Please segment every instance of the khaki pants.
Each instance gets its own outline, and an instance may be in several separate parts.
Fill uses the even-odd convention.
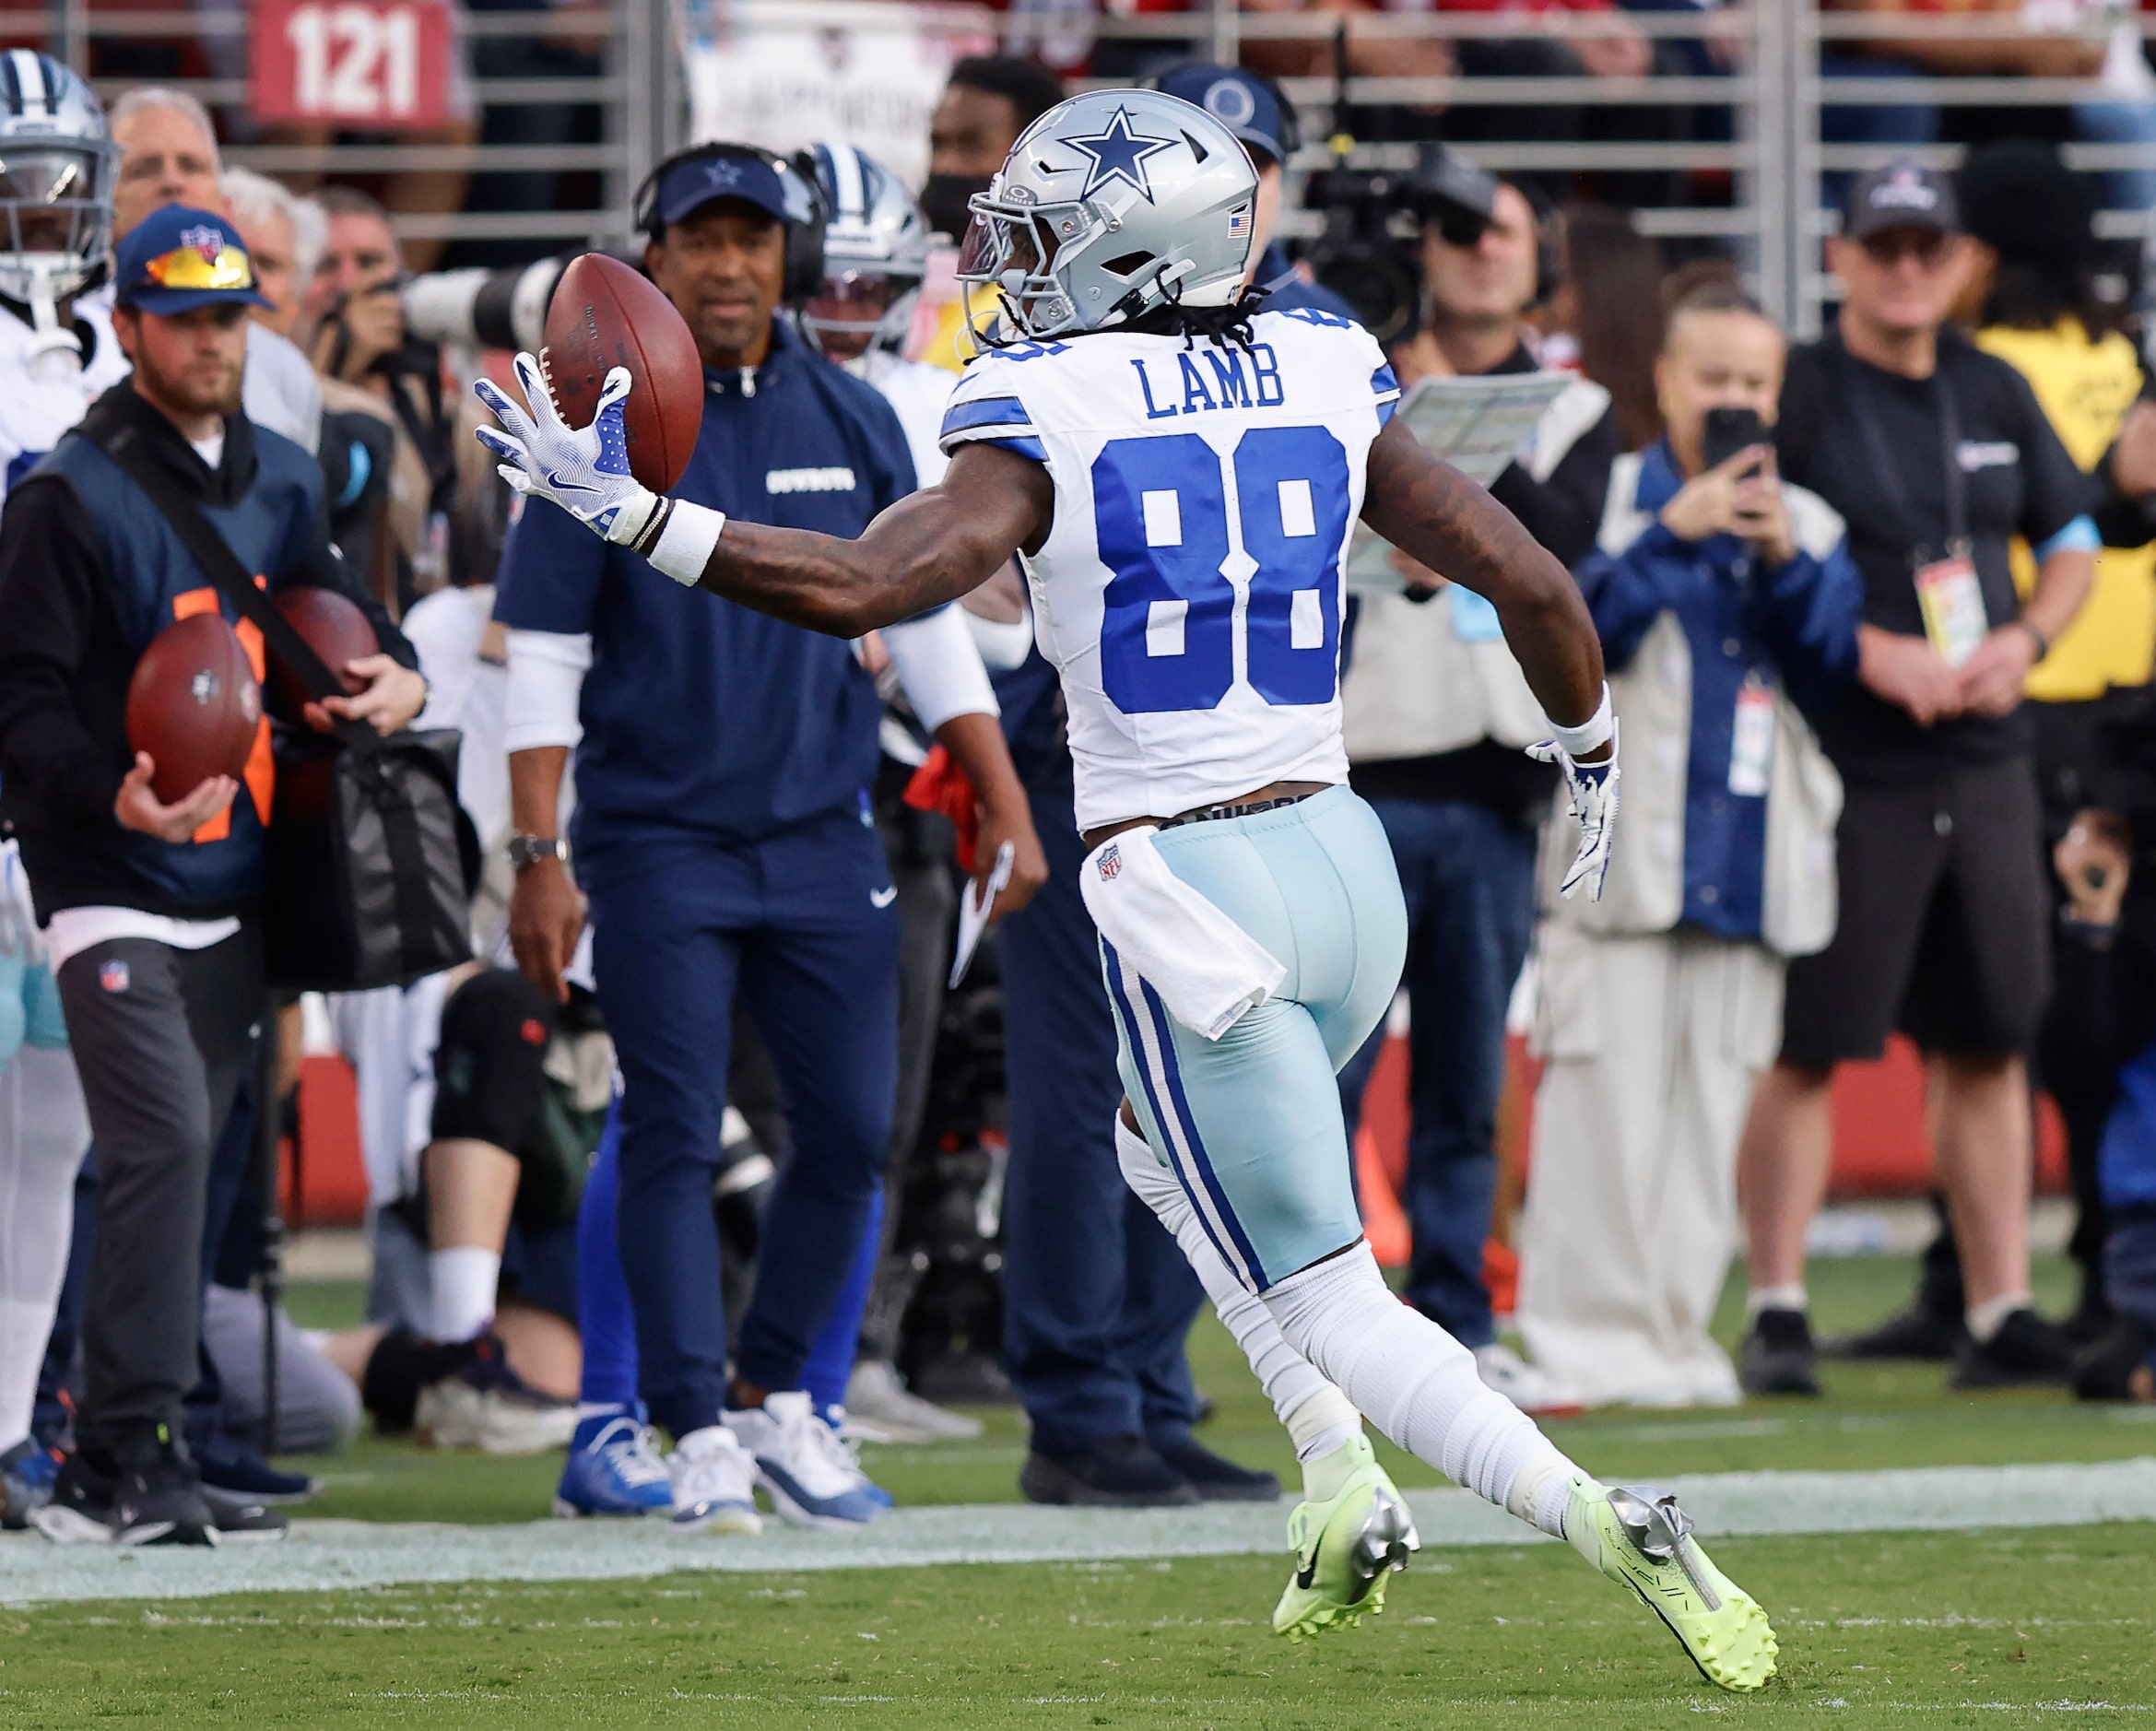
[[[1636,938],[1595,938],[1552,924],[1542,929],[1537,1043],[1547,1062],[1537,1097],[1530,1173],[1522,1229],[1518,1326],[1535,1360],[1591,1405],[1628,1402],[1652,1406],[1733,1403],[1738,1392],[1730,1361],[1707,1331],[1736,1243],[1736,1154],[1754,1086],[1779,1046],[1784,963],[1761,947],[1686,931]]]

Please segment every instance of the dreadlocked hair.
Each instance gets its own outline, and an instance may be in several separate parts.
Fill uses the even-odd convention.
[[[1190,307],[1174,299],[1167,300],[1134,316],[1116,328],[1137,334],[1176,336],[1183,337],[1186,351],[1201,338],[1219,347],[1232,345],[1248,351],[1255,338],[1250,322],[1261,309],[1265,291],[1245,286],[1234,301],[1221,307]]]

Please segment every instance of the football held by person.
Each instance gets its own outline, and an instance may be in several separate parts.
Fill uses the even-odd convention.
[[[1000,295],[997,336],[963,376],[943,423],[949,471],[849,540],[740,523],[642,489],[618,456],[626,372],[611,379],[592,428],[562,424],[529,357],[519,360],[531,410],[480,386],[505,430],[481,432],[517,489],[550,499],[677,581],[818,630],[850,637],[964,594],[1022,552],[1045,653],[1058,666],[1068,707],[1087,892],[1122,1041],[1124,1164],[1223,1301],[1254,1363],[1307,1371],[1340,1396],[1295,1523],[1299,1574],[1276,1625],[1301,1633],[1360,1613],[1384,1569],[1405,1560],[1405,1511],[1372,1485],[1356,1413],[1431,1465],[1575,1549],[1656,1611],[1711,1681],[1745,1691],[1772,1676],[1776,1647],[1763,1611],[1708,1562],[1674,1499],[1600,1485],[1479,1379],[1471,1354],[1432,1322],[1394,1301],[1362,1237],[1333,1074],[1386,1011],[1403,964],[1406,916],[1383,830],[1348,785],[1338,698],[1344,552],[1358,518],[1408,555],[1488,596],[1556,736],[1541,751],[1562,767],[1581,836],[1566,890],[1599,885],[1618,805],[1615,738],[1594,628],[1568,574],[1489,496],[1389,423],[1398,389],[1375,341],[1358,325],[1310,309],[1269,313],[1245,294],[1257,177],[1242,145],[1205,111],[1159,93],[1108,89],[1068,100],[1034,123],[975,210],[960,277]]]

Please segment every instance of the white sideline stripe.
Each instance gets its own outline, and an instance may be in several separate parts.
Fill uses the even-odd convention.
[[[772,1520],[760,1537],[677,1537],[657,1522],[544,1521],[492,1527],[300,1519],[284,1543],[230,1545],[216,1550],[58,1547],[30,1533],[0,1539],[0,1604],[194,1597],[231,1593],[337,1590],[401,1584],[645,1578],[683,1571],[764,1573],[968,1563],[1015,1563],[1285,1554],[1286,1499],[1276,1504],[1226,1504],[1150,1511],[1074,1510],[1019,1505],[968,1505],[896,1510],[858,1536],[793,1531]],[[2156,1457],[2101,1464],[1924,1468],[1867,1473],[1764,1472],[1679,1477],[1667,1480],[1704,1536],[1778,1536],[2156,1522]],[[1540,1537],[1466,1490],[1430,1489],[1408,1493],[1425,1548],[1541,1543]]]

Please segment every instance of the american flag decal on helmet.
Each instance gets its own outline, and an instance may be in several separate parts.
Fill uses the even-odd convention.
[[[1228,219],[1228,230],[1231,238],[1246,238],[1251,232],[1252,215],[1249,206],[1237,207],[1230,212]]]

